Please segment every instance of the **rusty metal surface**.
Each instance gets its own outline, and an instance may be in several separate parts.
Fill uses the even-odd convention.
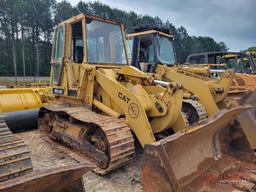
[[[203,192],[215,192],[219,191],[228,192],[235,190],[240,191],[254,191],[256,180],[256,169],[254,152],[238,122],[232,120],[235,116],[249,108],[245,107],[243,108],[236,108],[229,111],[222,111],[197,125],[186,129],[151,145],[146,145],[144,150],[141,180],[144,191],[149,192],[170,192],[174,191],[179,192],[192,192],[196,191]]]
[[[83,183],[81,179],[84,174],[89,171],[96,167],[92,164],[83,163],[85,164],[81,164],[61,167],[54,169],[49,170],[35,171],[30,174],[24,176],[0,183],[0,192],[17,192],[21,191],[32,192],[59,192],[63,191],[68,192],[80,192],[84,191]]]
[[[249,104],[253,105],[253,108],[250,110],[240,114],[237,118],[247,137],[253,148],[256,149],[256,92],[254,91],[246,94],[242,97],[239,99],[238,103],[241,104]]]
[[[182,111],[186,116],[190,125],[196,122],[201,121],[207,118],[208,116],[206,111],[204,107],[201,103],[196,100],[188,99],[183,99]]]
[[[254,91],[256,90],[255,79],[256,81],[256,76],[255,74],[237,73],[236,74],[232,82],[232,84],[230,88],[229,94],[245,94],[249,91]]]
[[[27,146],[24,142],[24,141],[20,139],[11,132],[5,122],[4,117],[4,116],[0,114],[0,182],[4,181],[30,173],[33,169],[30,154],[30,152]]]
[[[241,127],[244,131],[249,141],[254,149],[256,149],[256,91],[248,91],[244,93],[243,92],[235,93],[229,93],[228,97],[226,99],[227,103],[229,103],[230,108],[241,105],[248,104],[252,105],[252,109],[242,113],[238,115],[237,119],[239,122]]]
[[[56,141],[60,142],[73,149],[79,156],[92,159],[99,167],[99,168],[93,170],[99,174],[105,174],[112,170],[117,168],[129,162],[134,156],[135,150],[133,137],[129,128],[124,120],[96,113],[85,107],[72,107],[65,105],[50,105],[41,109],[39,113],[39,126],[40,130],[48,132],[49,136]]]

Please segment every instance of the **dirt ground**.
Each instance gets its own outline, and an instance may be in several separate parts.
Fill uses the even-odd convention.
[[[105,176],[99,176],[92,172],[85,174],[83,178],[86,191],[87,192],[139,192],[143,191],[140,182],[139,178],[140,176],[141,156],[137,156],[134,160],[125,166],[117,170],[116,170]],[[45,142],[40,136],[38,130],[34,130],[32,131],[16,134],[20,137],[27,143],[29,147],[32,152],[32,159],[34,170],[45,169],[62,166],[76,164],[74,163],[78,163],[68,156],[55,150],[51,147],[49,143]]]

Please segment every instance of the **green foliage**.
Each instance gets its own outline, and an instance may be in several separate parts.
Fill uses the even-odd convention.
[[[73,16],[77,15],[78,13],[77,9],[71,6],[71,4],[65,0],[63,1],[58,3],[54,5],[54,21],[56,25],[62,21],[63,21],[72,17]]]
[[[251,47],[246,50],[247,51],[252,52],[256,52],[256,47]]]
[[[175,28],[168,19],[165,23],[158,17],[152,17],[148,15],[139,15],[132,11],[128,12],[113,8],[99,2],[93,2],[95,3],[80,1],[76,6],[72,6],[68,1],[64,0],[60,2],[56,2],[56,0],[0,0],[0,75],[14,75],[14,58],[16,58],[17,68],[18,75],[32,75],[36,73],[41,76],[50,74],[50,63],[51,49],[53,38],[53,26],[77,14],[86,12],[109,19],[116,20],[124,24],[126,28],[132,27],[144,24],[156,24],[161,25],[168,29],[176,36],[175,40],[177,56],[179,62],[184,62],[188,54],[201,51],[223,51],[228,49],[223,42],[217,43],[213,38],[207,37],[201,37],[189,36],[189,35],[184,27]]]

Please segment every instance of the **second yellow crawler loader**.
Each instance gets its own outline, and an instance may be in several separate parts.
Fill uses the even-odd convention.
[[[208,66],[202,67],[177,65],[173,45],[173,41],[174,37],[167,31],[162,28],[151,26],[142,26],[140,27],[135,27],[133,32],[127,34],[127,42],[129,53],[130,64],[164,81],[171,82],[179,81],[183,85],[184,89],[184,97],[189,94],[192,100],[195,100],[205,108],[207,115],[211,118],[223,108],[230,109],[237,105],[238,101],[233,101],[233,98],[227,97],[232,82],[234,77],[234,71],[230,70],[222,71],[222,76],[218,79],[214,79]],[[185,145],[189,152],[186,157],[186,152],[182,151],[182,161],[173,160],[178,164],[173,163],[171,166],[165,159],[160,156],[163,154],[168,154],[168,159],[179,159],[173,150],[170,155],[169,152],[159,146],[157,147],[147,147],[151,150],[157,149],[162,152],[145,152],[145,156],[143,172],[142,176],[144,183],[150,183],[151,179],[152,178],[147,175],[151,173],[152,177],[158,178],[166,174],[164,170],[168,167],[179,170],[185,174],[183,162],[189,163],[184,160],[187,159],[197,163],[198,157],[191,155],[197,153],[194,151]],[[256,124],[251,117],[249,122],[248,118],[244,118],[244,115],[240,115],[237,119],[240,125],[244,130],[252,145],[255,146],[255,141],[253,140],[255,132],[250,123]],[[195,105],[187,104],[184,99],[182,110],[186,115],[189,113],[188,118],[195,117],[195,113],[200,114],[198,110],[192,110],[196,109]],[[168,181],[166,181],[166,185],[162,181],[165,179],[159,180],[156,187],[149,186],[146,190],[153,191],[164,191],[164,188],[160,189],[157,186],[168,186]],[[199,180],[199,183],[195,183],[195,187],[184,188],[185,191],[198,191],[197,185],[204,183]],[[180,143],[172,139],[167,141],[171,144],[173,141],[173,149],[180,148],[175,144]],[[209,139],[200,139],[198,146],[203,145],[207,146],[207,144],[202,144]],[[196,141],[192,139],[192,136],[185,136],[180,139],[181,143],[184,138],[188,138],[195,143]],[[210,191],[220,191],[212,186]],[[161,174],[155,172],[157,170],[163,170]],[[157,165],[158,161],[163,162],[163,165]],[[185,183],[188,182],[188,178],[184,178]],[[183,182],[179,178],[176,182]],[[209,178],[209,182],[212,182],[212,178]],[[192,173],[190,177],[195,177]],[[190,154],[193,158],[189,159]],[[168,179],[173,180],[172,176]],[[197,120],[192,123],[198,122],[198,118]],[[201,166],[199,163],[196,167]],[[191,167],[188,167],[188,172]]]
[[[199,117],[200,111],[196,106],[201,105],[205,112],[206,116],[210,116],[218,112],[223,101],[226,97],[234,76],[233,70],[226,70],[219,80],[213,79],[203,74],[208,74],[209,70],[206,66],[205,68],[181,67],[176,65],[175,52],[173,46],[173,41],[174,37],[169,32],[162,28],[153,26],[142,26],[134,28],[133,32],[127,34],[127,47],[130,64],[135,67],[145,72],[150,73],[161,80],[169,82],[174,82],[176,81],[182,84],[184,93],[183,107],[182,111],[185,112],[193,110],[197,115]],[[192,122],[196,122],[201,118],[195,118]],[[190,99],[189,103],[186,99]]]

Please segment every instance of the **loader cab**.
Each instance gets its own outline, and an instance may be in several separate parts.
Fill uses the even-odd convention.
[[[172,66],[176,63],[176,59],[175,54],[173,42],[174,38],[169,32],[154,28],[150,28],[146,27],[147,28],[138,28],[133,32],[128,34],[126,40],[129,64],[145,72],[154,72],[156,68],[157,64],[164,64]]]
[[[254,60],[252,56],[248,54],[240,52],[206,52],[204,53],[197,53],[189,55],[186,60],[186,64],[220,64],[224,64],[224,66],[220,65],[218,66],[214,66],[212,65],[211,68],[222,68],[227,69],[225,68],[230,68],[234,69],[236,73],[256,74],[256,65]]]
[[[80,88],[84,81],[84,69],[90,65],[97,67],[101,66],[112,67],[116,66],[120,67],[128,64],[123,33],[123,26],[117,22],[86,14],[81,14],[61,23],[54,29],[54,39],[51,62],[51,86],[54,94],[70,96],[71,97],[79,97]]]

